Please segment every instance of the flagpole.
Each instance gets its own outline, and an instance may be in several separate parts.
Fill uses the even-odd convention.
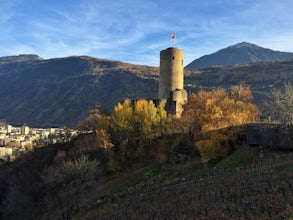
[[[175,47],[175,42],[176,34],[174,31],[171,35],[170,42],[171,48],[172,46]]]
[[[173,42],[173,47],[175,47],[175,43],[177,43],[175,41],[176,37],[174,37]]]

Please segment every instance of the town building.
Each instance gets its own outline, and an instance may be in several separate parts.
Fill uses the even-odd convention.
[[[12,125],[8,124],[5,124],[4,128],[7,134],[10,134],[12,131]]]
[[[29,126],[25,125],[24,124],[21,128],[21,134],[24,135],[29,135],[30,130]]]

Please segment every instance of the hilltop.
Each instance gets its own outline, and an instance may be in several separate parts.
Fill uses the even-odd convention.
[[[228,66],[238,64],[243,64],[262,61],[270,61],[285,60],[293,58],[293,53],[284,52],[276,51],[258,46],[257,45],[245,42],[239,43],[220,50],[212,54],[203,56],[195,60],[188,64],[185,68],[190,70],[193,69],[200,69],[215,66]]]
[[[22,62],[31,61],[40,61],[44,59],[38,56],[39,55],[29,54],[22,54],[20,55],[14,56],[0,57],[0,64],[10,64]]]

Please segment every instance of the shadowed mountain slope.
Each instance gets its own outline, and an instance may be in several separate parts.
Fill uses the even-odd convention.
[[[26,123],[30,126],[46,127],[50,126],[67,126],[74,127],[78,122],[86,117],[86,113],[97,105],[112,111],[114,106],[125,99],[158,98],[158,80],[159,68],[146,66],[135,65],[114,61],[82,56],[60,58],[44,60],[35,55],[22,56],[0,57],[0,118],[15,125],[21,125]],[[201,89],[208,90],[219,87],[226,88],[244,81],[250,85],[255,98],[254,102],[259,106],[261,105],[272,88],[280,88],[284,82],[293,82],[293,60],[285,61],[270,61],[224,67],[214,67],[198,70],[185,70],[185,88],[189,93],[196,92]]]
[[[112,109],[114,105],[126,98],[136,99],[145,97],[152,98],[156,98],[157,94],[157,80],[155,79],[158,74],[158,69],[152,67],[132,65],[120,62],[93,58],[89,57],[72,57],[44,60],[29,56],[20,60],[16,55],[15,57],[1,58],[6,62],[0,64],[0,119],[3,118],[11,123],[18,124],[26,123],[32,126],[58,126],[62,125],[73,126],[86,116],[86,112],[97,104],[105,108]]]

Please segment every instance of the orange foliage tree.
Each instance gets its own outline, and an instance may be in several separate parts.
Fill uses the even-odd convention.
[[[259,110],[252,102],[252,95],[249,86],[242,84],[236,86],[232,86],[230,92],[227,92],[223,89],[216,89],[210,92],[205,91],[201,91],[196,94],[192,94],[188,99],[188,103],[183,106],[184,110],[182,114],[181,121],[186,132],[189,132],[193,137],[195,144],[201,155],[203,162],[208,162],[219,159],[228,153],[229,151],[231,140],[235,140],[235,133],[231,127],[240,126],[255,120],[259,114]]]

